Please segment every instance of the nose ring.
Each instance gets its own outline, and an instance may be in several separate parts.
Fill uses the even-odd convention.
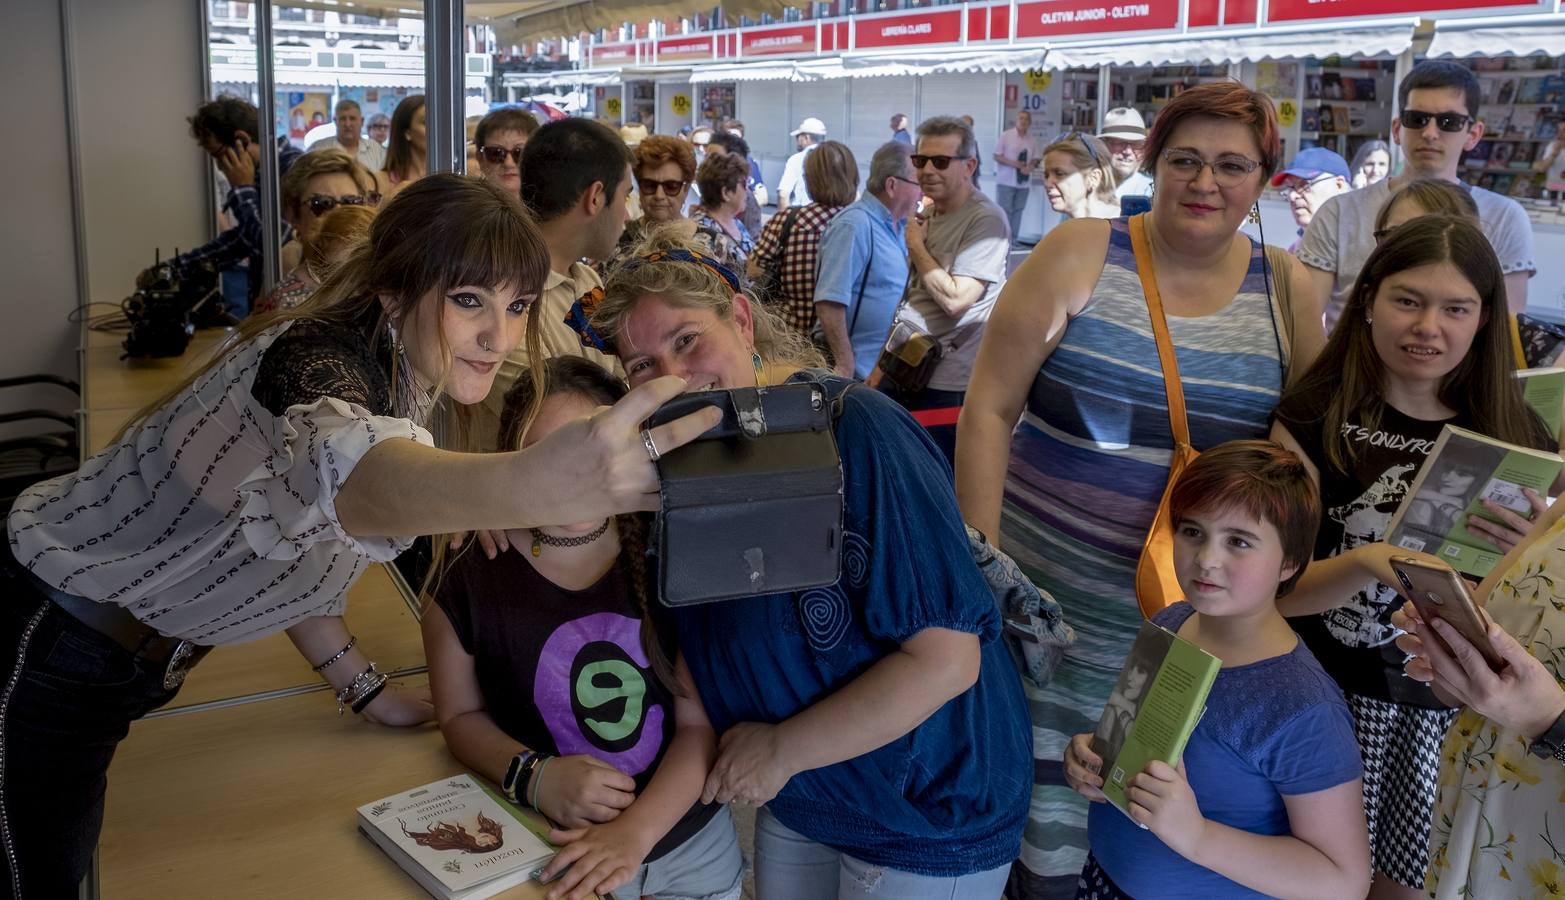
[[[490,345],[487,340],[481,339],[481,348],[488,352],[492,352],[494,350]]]

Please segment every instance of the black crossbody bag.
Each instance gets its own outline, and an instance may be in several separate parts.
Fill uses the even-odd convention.
[[[714,404],[724,411],[721,423],[691,443],[663,454],[657,464],[661,481],[660,504],[653,544],[659,557],[659,594],[664,606],[674,607],[818,587],[835,583],[840,575],[844,502],[842,466],[832,426],[840,412],[840,395],[831,397],[825,384],[806,380],[778,386],[690,393],[667,402],[647,421],[650,428]]]

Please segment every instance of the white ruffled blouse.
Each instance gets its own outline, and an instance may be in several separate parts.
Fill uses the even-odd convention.
[[[65,593],[122,606],[163,634],[207,645],[240,643],[269,635],[312,616],[341,614],[348,589],[371,563],[389,561],[409,546],[412,537],[354,537],[343,530],[334,506],[335,496],[360,459],[374,446],[386,440],[409,439],[433,447],[431,433],[408,418],[376,414],[359,404],[326,396],[273,415],[251,393],[265,351],[295,323],[284,323],[237,347],[174,400],[73,473],[32,486],[18,498],[8,520],[14,557],[42,580]]]

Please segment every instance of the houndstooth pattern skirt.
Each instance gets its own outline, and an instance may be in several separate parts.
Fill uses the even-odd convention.
[[[1364,804],[1375,869],[1399,884],[1421,890],[1427,865],[1432,812],[1438,785],[1441,746],[1457,711],[1411,706],[1349,694],[1345,695],[1353,717],[1364,764]]]

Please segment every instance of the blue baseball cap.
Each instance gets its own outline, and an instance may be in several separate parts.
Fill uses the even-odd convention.
[[[1342,156],[1327,148],[1315,147],[1300,151],[1293,159],[1288,167],[1277,173],[1271,180],[1272,187],[1281,187],[1287,176],[1294,176],[1310,182],[1323,175],[1331,175],[1351,181],[1351,176],[1348,165]]]

